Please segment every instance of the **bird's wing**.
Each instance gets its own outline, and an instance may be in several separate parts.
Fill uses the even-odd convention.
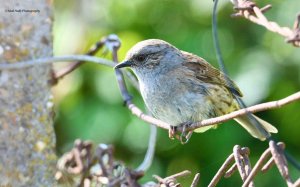
[[[228,89],[234,94],[240,97],[244,96],[243,95],[242,93],[235,83],[226,75],[217,69],[212,66],[202,58],[199,57],[190,53],[183,51],[182,51],[184,58],[185,56],[185,61],[183,64],[184,67],[191,70],[191,72],[194,72],[194,77],[199,80],[203,82],[207,82],[207,83],[223,85],[224,86]]]

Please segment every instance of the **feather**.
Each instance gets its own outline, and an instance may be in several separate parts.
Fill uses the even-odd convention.
[[[242,93],[235,83],[226,75],[217,69],[212,66],[202,58],[199,57],[190,53],[183,51],[182,52],[186,59],[183,65],[185,67],[191,71],[197,79],[203,82],[214,84],[216,84],[224,86],[234,94],[240,97],[244,96],[243,95]]]

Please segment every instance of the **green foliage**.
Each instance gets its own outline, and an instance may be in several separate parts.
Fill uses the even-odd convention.
[[[138,41],[150,38],[157,38],[165,40],[183,50],[191,52],[203,57],[216,66],[216,58],[212,42],[211,23],[212,1],[206,0],[194,0],[188,1],[172,0],[135,0],[129,1],[117,0],[69,1],[55,0],[54,50],[56,55],[67,54],[84,54],[88,48],[103,36],[114,32],[123,40],[119,55],[122,61],[127,50]],[[75,138],[90,139],[96,143],[106,143],[115,145],[117,157],[135,169],[142,160],[147,147],[149,126],[135,117],[122,105],[122,101],[112,69],[91,64],[86,64],[63,79],[53,90],[57,111],[57,118],[55,127],[57,135],[57,149],[60,154],[69,150]],[[244,93],[246,102],[250,105],[282,98],[299,90],[300,80],[300,54],[298,49],[286,44],[281,36],[270,32],[261,27],[241,18],[229,18],[232,12],[232,5],[227,1],[220,5],[218,21],[221,48],[228,71]],[[233,146],[237,144],[250,147],[252,163],[256,162],[261,153],[265,150],[268,144],[252,138],[248,133],[234,122],[230,121],[215,130],[211,130],[203,134],[194,134],[189,143],[183,146],[177,141],[169,140],[166,131],[159,128],[157,150],[154,162],[144,181],[152,180],[151,175],[156,174],[166,176],[186,169],[201,173],[201,185],[206,186],[223,162],[232,151]],[[297,102],[276,110],[262,112],[257,115],[275,125],[279,131],[275,138],[286,143],[288,149],[299,161],[300,155],[299,133],[300,129],[300,117],[299,113],[300,103]],[[272,2],[273,8],[266,15],[271,20],[275,20],[281,25],[292,26],[300,5],[300,1],[259,1],[259,6]],[[284,183],[274,167],[270,172],[255,179],[260,186],[274,185],[283,187]],[[233,178],[221,180],[220,186],[235,186],[241,183],[241,179],[235,173]],[[143,102],[137,91],[130,89],[134,97],[134,102],[143,108]],[[298,171],[292,169],[292,177],[300,176]],[[185,178],[182,184],[190,184],[192,178]],[[111,58],[109,53],[106,58]]]

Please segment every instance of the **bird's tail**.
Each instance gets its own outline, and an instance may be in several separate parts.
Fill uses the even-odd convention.
[[[235,118],[236,121],[249,132],[252,136],[261,140],[265,140],[266,138],[270,137],[270,133],[277,133],[278,131],[274,126],[252,114],[247,114],[250,115],[249,117],[246,115]],[[260,123],[253,123],[251,119],[251,116],[253,117]],[[262,126],[257,126],[260,125]]]

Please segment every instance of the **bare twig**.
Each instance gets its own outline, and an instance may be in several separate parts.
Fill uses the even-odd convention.
[[[260,104],[246,108],[221,116],[214,118],[204,120],[200,122],[193,123],[190,127],[186,128],[186,130],[193,130],[201,127],[206,126],[212,125],[224,122],[234,118],[249,113],[247,112],[253,113],[266,110],[278,108],[285,105],[300,99],[300,92],[298,92],[280,100]],[[2,70],[13,69],[17,69],[29,67],[36,65],[40,65],[47,64],[55,62],[70,61],[87,61],[107,66],[112,67],[116,65],[114,62],[101,58],[91,56],[81,55],[70,55],[68,56],[64,56],[38,59],[11,64],[0,64],[0,69]],[[137,116],[143,120],[164,129],[169,129],[170,124],[157,119],[145,114],[136,106],[132,103],[131,98],[126,88],[123,76],[121,71],[116,69],[116,72],[121,72],[121,73],[116,73],[122,95],[126,105],[130,110],[133,114]],[[182,128],[178,128],[179,131],[182,131]]]
[[[207,186],[210,187],[215,187],[221,178],[225,173],[230,164],[234,161],[234,156],[232,153],[225,161],[220,168],[214,177],[211,181],[209,185]]]
[[[155,151],[156,136],[157,132],[156,126],[152,125],[151,124],[150,129],[151,133],[150,134],[147,152],[143,161],[140,165],[136,170],[136,171],[140,172],[144,172],[151,166],[153,158]],[[125,103],[130,102],[131,98],[131,97],[128,92],[126,87],[122,72],[121,70],[116,69],[115,72],[123,98],[123,99]],[[118,64],[118,55],[117,51],[121,45],[121,43],[117,36],[116,38],[115,36],[114,41],[112,38],[106,42],[106,46],[107,45],[111,47],[108,47],[112,49],[113,61]],[[132,82],[136,81],[137,80],[132,78]]]
[[[58,83],[58,80],[63,78],[66,75],[70,73],[76,69],[85,62],[83,61],[78,61],[74,63],[73,63],[62,69],[56,72],[53,72],[53,79],[52,81],[53,85]],[[103,38],[92,46],[89,50],[85,55],[93,56],[95,54],[102,48],[105,42],[109,37],[113,37],[115,35],[108,35],[110,36],[106,37]]]
[[[253,179],[254,177],[258,172],[263,165],[263,163],[267,158],[270,154],[270,149],[268,148],[262,155],[257,162],[253,168],[251,172],[248,176],[246,180],[244,182],[243,187],[247,187]]]
[[[195,176],[191,185],[191,187],[196,187],[198,184],[200,177],[200,173],[197,173]]]
[[[150,135],[148,144],[148,148],[144,159],[142,163],[140,164],[136,170],[137,171],[141,171],[146,172],[144,171],[148,170],[152,163],[155,151],[156,139],[157,131],[157,127],[153,125],[150,125]]]
[[[262,154],[260,158],[257,162],[253,169],[245,181],[243,185],[243,187],[247,187],[250,183],[254,177],[258,173],[261,168],[264,168],[261,170],[266,170],[266,167],[270,168],[269,167],[271,166],[271,162],[275,161],[275,165],[276,164],[278,169],[283,177],[286,181],[288,185],[289,186],[293,186],[293,184],[290,178],[287,166],[287,163],[283,151],[285,146],[284,145],[282,142],[277,143],[277,146],[275,142],[271,140],[269,143],[269,148]],[[270,160],[264,166],[264,163],[269,155],[271,155],[272,156]]]
[[[66,174],[80,175],[79,187],[86,187],[94,186],[95,184],[109,186],[120,186],[125,185],[135,187],[140,187],[137,181],[143,176],[143,172],[133,171],[129,169],[119,162],[114,161],[113,156],[113,151],[112,146],[101,144],[97,147],[96,151],[92,153],[92,143],[85,141],[85,142],[76,140],[74,147],[70,152],[65,154],[60,160],[58,165],[59,171],[56,175],[56,179],[64,178]],[[216,186],[219,181],[224,174],[234,170],[233,168],[238,168],[241,173],[241,177],[244,182],[243,187],[254,186],[251,182],[258,173],[270,155],[281,174],[286,181],[289,187],[299,187],[300,182],[299,178],[294,184],[289,175],[289,173],[283,150],[285,148],[284,144],[280,142],[276,144],[274,141],[270,141],[269,146],[256,163],[252,171],[251,168],[248,156],[250,152],[247,147],[240,148],[238,145],[234,146],[233,153],[227,158],[210,183],[208,187]],[[173,187],[179,187],[182,185],[177,182],[177,178],[187,176],[192,172],[186,170],[164,178],[154,175],[154,177],[159,183],[149,182],[141,186],[154,187],[162,186]],[[200,175],[198,172],[194,178],[191,187],[197,186]],[[95,164],[99,166],[97,171],[92,171],[92,166],[95,166]],[[69,175],[69,180],[65,181],[70,183],[77,180],[71,180]],[[226,172],[231,163],[232,165],[228,171]]]
[[[243,158],[243,162],[245,169],[245,173],[247,177],[250,173],[251,171],[251,164],[249,159],[250,149],[247,147],[243,147],[240,152]],[[252,185],[253,187],[253,184]]]
[[[293,187],[300,187],[300,178],[294,183]]]
[[[107,177],[111,172],[112,174],[113,168],[113,147],[105,144],[99,144],[97,148],[96,153],[95,152],[100,168],[101,166],[101,170],[103,174],[103,175]],[[103,159],[105,156],[106,160],[104,161]]]
[[[260,104],[246,108],[221,116],[204,120],[200,122],[196,122],[190,125],[192,126],[186,128],[187,131],[193,130],[201,127],[213,125],[218,124],[248,113],[248,112],[253,113],[266,110],[278,108],[285,105],[300,99],[300,92],[298,92],[280,100]],[[0,63],[0,69],[2,70],[13,69],[17,69],[29,67],[36,65],[40,65],[47,64],[55,62],[70,61],[87,61],[111,67],[115,67],[116,63],[105,59],[91,56],[81,55],[68,55],[70,56],[65,56],[44,58],[11,64],[6,64]],[[126,88],[123,76],[122,71],[117,69],[116,74],[119,85],[123,99],[126,105],[133,114],[137,116],[143,120],[152,124],[158,127],[169,130],[168,129],[172,125],[157,119],[145,114],[136,106],[132,103],[131,98]],[[176,130],[182,131],[181,126]],[[136,86],[136,81],[133,77],[132,81],[135,81]]]
[[[243,181],[245,181],[251,171],[251,168],[248,156],[250,152],[249,148],[245,147],[241,148],[239,145],[235,145],[233,149],[233,153],[227,158],[214,177],[211,181],[209,185],[207,186],[212,187],[213,187],[217,185],[217,184],[223,175],[226,178],[230,177],[233,173],[235,170],[236,172],[237,168]],[[228,169],[229,166],[232,162],[234,164]],[[255,185],[251,182],[249,186],[253,186]],[[226,171],[227,169],[229,170],[227,171]]]
[[[285,105],[298,100],[300,99],[300,92],[297,92],[285,98],[281,99],[277,101],[273,101],[255,105],[247,108],[241,109],[225,115],[218,117],[205,120],[192,124],[190,128],[187,130],[192,130],[203,126],[207,126],[209,125],[221,123],[237,117],[240,116],[247,114],[248,112],[253,113],[259,112],[261,111],[268,110],[272,109],[279,108]]]
[[[286,39],[286,42],[291,43],[293,43],[294,46],[296,42],[297,45],[297,41],[299,46],[300,44],[299,45],[300,41],[299,43],[300,37],[300,14],[298,14],[296,21],[295,21],[293,29],[294,29],[293,31],[293,35],[292,35]]]
[[[282,144],[280,147],[279,142],[277,146],[274,141],[270,141],[269,144],[270,150],[272,154],[272,158],[273,158],[276,165],[279,171],[282,176],[286,181],[288,186],[293,186],[293,184],[289,175],[289,171],[287,166],[287,162],[283,151],[285,146],[281,143]]]
[[[241,177],[243,181],[245,181],[251,171],[251,167],[248,156],[250,152],[249,149],[250,148],[241,148],[239,147],[241,146],[238,145],[234,146],[233,152],[235,160],[235,165],[236,165]],[[253,187],[254,185],[252,181],[249,185],[249,186]]]
[[[243,157],[240,153],[241,149],[239,145],[235,145],[233,151],[234,156],[236,165],[237,165],[237,168],[243,181],[244,181],[247,176],[246,173],[245,168],[243,162]]]
[[[205,126],[207,126],[221,123],[237,117],[240,116],[247,114],[248,112],[253,113],[266,110],[272,109],[279,108],[285,105],[298,100],[300,99],[300,92],[297,92],[285,98],[281,99],[277,101],[273,101],[256,105],[247,108],[241,109],[225,115],[217,117],[204,120],[203,121],[194,123],[189,127],[185,130],[192,130]],[[128,108],[130,109],[132,113],[141,119],[157,126],[164,129],[169,129],[170,125],[170,124],[167,123],[157,119],[145,114],[129,100],[126,103]],[[182,132],[182,130],[179,126],[178,130]],[[126,93],[122,93],[125,95],[126,97]]]
[[[274,164],[275,163],[273,158],[270,158],[268,162],[262,167],[261,171],[265,173],[266,172],[271,168]]]
[[[82,174],[80,178],[79,185],[79,186],[83,186],[90,174],[90,169],[94,162],[94,160],[92,157],[92,146],[91,142],[87,141],[76,140],[74,144],[74,148],[69,152],[65,154],[60,158],[58,162],[57,167],[59,170],[56,174],[56,180],[60,181],[64,178],[63,173],[67,173],[69,175],[77,175]],[[68,182],[68,177],[66,177]]]
[[[262,8],[257,7],[257,5],[253,2],[249,0],[231,0],[234,5],[234,9],[238,11],[238,13],[232,15],[235,17],[240,16],[246,17],[245,18],[252,22],[262,26],[271,31],[279,34],[285,37],[286,38],[286,42],[291,43],[296,47],[300,47],[300,33],[299,24],[300,16],[299,14],[295,22],[293,30],[287,27],[283,27],[279,26],[276,22],[270,21],[265,17],[263,13],[270,9],[272,5],[268,5]]]
[[[62,78],[66,75],[74,70],[78,67],[84,62],[90,62],[98,64],[100,64],[111,67],[113,67],[117,64],[112,61],[102,58],[91,56],[89,55],[93,55],[99,48],[103,46],[98,43],[95,44],[95,45],[87,55],[71,55],[52,57],[41,58],[27,61],[23,61],[14,63],[0,63],[0,70],[20,69],[34,66],[38,65],[42,65],[54,63],[59,62],[67,62],[69,61],[73,63],[70,65],[58,72],[53,72],[53,76],[54,80],[50,80],[52,84],[56,84],[57,80]],[[129,79],[134,87],[138,90],[138,83],[136,77],[133,76],[128,70],[124,70],[126,74],[125,74]],[[106,45],[107,45],[108,49],[110,47],[108,43],[112,40],[112,37],[105,37],[101,42]]]
[[[191,174],[191,172],[187,170],[180,172],[173,175],[169,176],[165,178],[162,178],[156,175],[153,175],[154,178],[158,181],[161,186],[162,184],[169,187],[178,187],[180,186],[179,182],[178,184],[176,178],[183,177]]]
[[[119,48],[121,44],[117,35],[113,34],[111,34],[107,36],[102,38],[102,39],[94,44],[85,55],[92,56],[96,54],[99,50],[105,46],[106,46],[106,48],[112,52],[115,50],[113,49],[117,49]],[[62,78],[76,69],[86,61],[77,61],[60,70],[57,72],[53,72],[51,84],[53,85],[57,84],[59,79],[63,79]],[[136,77],[133,76],[132,73],[127,70],[123,70],[125,71],[125,74],[129,79],[134,87],[137,89],[139,88]],[[117,44],[117,48],[115,48],[116,46]],[[115,55],[113,54],[113,56],[117,56]]]
[[[226,178],[228,178],[232,176],[233,174],[237,169],[237,165],[235,164],[233,164],[226,172],[224,176]]]
[[[69,183],[73,182],[71,186],[76,186],[75,183],[77,181],[77,187],[86,187],[103,185],[108,186],[121,186],[128,185],[132,187],[141,187],[137,182],[139,178],[143,177],[143,173],[139,172],[132,171],[124,166],[119,162],[115,161],[113,157],[113,147],[109,145],[104,144],[100,144],[96,149],[96,151],[92,151],[92,144],[88,141],[76,140],[74,144],[74,148],[69,152],[64,155],[59,159],[57,167],[59,171],[57,172],[56,176],[56,180],[63,184],[67,182]],[[65,178],[68,180],[60,180]],[[79,178],[80,180],[73,180]]]
[[[74,148],[68,153],[62,156],[58,163],[58,168],[61,170],[66,171],[69,173],[74,174],[78,174],[80,173],[87,168],[91,161],[90,156],[91,158],[91,143],[87,141],[88,142],[83,142],[79,140],[76,140],[74,144]],[[83,162],[86,161],[88,162]]]
[[[37,65],[41,65],[50,64],[56,62],[77,61],[83,61],[92,62],[98,64],[100,64],[111,67],[114,67],[116,64],[109,60],[102,58],[85,55],[67,55],[65,56],[49,57],[36,59],[34,60],[25,61],[14,63],[0,63],[0,70],[19,69],[25,68]]]
[[[165,179],[176,178],[183,177],[191,174],[191,172],[187,170],[180,172],[165,178]]]
[[[159,177],[161,176],[153,175],[153,177],[158,181],[159,185],[153,185],[156,187],[160,186],[161,187],[181,187],[181,185],[177,182],[177,178],[186,176],[191,174],[191,172],[187,170],[180,172],[173,175],[169,176],[165,178]],[[194,178],[192,182],[191,187],[196,187],[199,181],[200,177],[200,173],[197,173],[194,177]]]
[[[250,162],[248,156],[250,152],[249,148],[245,147],[242,148],[238,145],[234,146],[233,153],[227,158],[218,171],[208,186],[211,187],[215,187],[223,175],[226,178],[230,177],[233,173],[235,171],[238,169],[241,177],[244,182],[242,186],[245,187],[254,186],[252,181],[263,166],[264,173],[273,163],[275,163],[279,171],[289,187],[296,187],[298,180],[293,185],[293,183],[290,177],[286,159],[283,151],[285,147],[282,142],[276,143],[272,139],[269,143],[269,148],[266,149],[257,162],[254,167],[252,171],[251,170]],[[232,162],[233,164],[226,173],[226,170]],[[267,160],[269,156],[271,156],[270,160],[264,165]]]

